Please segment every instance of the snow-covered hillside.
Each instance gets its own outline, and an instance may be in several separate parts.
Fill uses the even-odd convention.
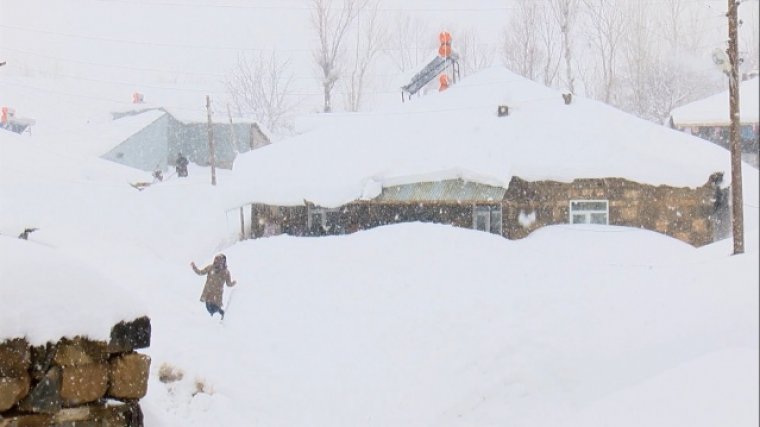
[[[343,425],[652,425],[666,419],[668,425],[758,425],[758,225],[747,224],[747,254],[732,257],[730,240],[698,249],[653,232],[613,227],[558,226],[542,229],[522,241],[510,241],[490,234],[430,224],[406,224],[338,237],[312,238],[279,237],[235,243],[235,220],[230,227],[224,210],[234,175],[221,175],[218,188],[208,185],[208,170],[195,168],[187,180],[172,179],[139,192],[126,184],[148,177],[110,162],[56,150],[51,140],[0,133],[0,260],[0,288],[0,336],[16,335],[25,330],[43,330],[52,322],[75,335],[82,320],[62,318],[51,309],[16,302],[17,286],[32,295],[86,292],[89,285],[120,300],[113,307],[107,298],[91,298],[89,315],[107,325],[113,315],[148,312],[153,323],[151,380],[143,406],[148,426]],[[209,317],[199,299],[203,279],[192,272],[188,263],[206,264],[218,251],[225,251],[237,286],[226,294],[229,311],[223,324]],[[183,380],[163,384],[157,376],[163,364],[184,372]],[[49,282],[22,272],[35,266],[48,268]],[[24,227],[40,227],[27,241],[12,240]],[[16,319],[34,319],[30,325],[16,325]]]

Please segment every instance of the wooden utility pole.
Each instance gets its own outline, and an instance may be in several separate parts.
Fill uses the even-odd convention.
[[[215,162],[215,153],[213,137],[213,132],[211,114],[211,109],[210,98],[207,94],[206,98],[206,102],[208,122],[208,137],[209,151],[211,171],[211,184],[215,186],[216,185]]]
[[[740,81],[739,72],[738,43],[737,31],[738,23],[738,0],[728,0],[728,21],[729,35],[728,56],[730,64],[729,81],[730,127],[731,184],[732,198],[732,224],[734,255],[744,253],[743,201],[742,190],[741,155],[741,142],[739,133],[740,123],[739,98],[739,85]]]

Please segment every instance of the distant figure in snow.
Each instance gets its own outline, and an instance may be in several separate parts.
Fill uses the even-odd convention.
[[[31,234],[33,232],[38,230],[38,228],[26,228],[18,237],[18,238],[26,240],[28,240],[29,234]]]
[[[176,162],[176,172],[179,177],[188,177],[188,169],[187,169],[189,162],[187,158],[181,153],[179,153]]]
[[[223,254],[219,254],[214,259],[212,264],[202,269],[198,269],[194,262],[191,262],[191,266],[194,272],[199,275],[207,275],[206,283],[200,298],[200,301],[205,303],[208,311],[211,316],[218,312],[223,320],[225,313],[222,308],[223,290],[224,284],[231,287],[236,285],[236,281],[231,280],[231,276],[226,263],[226,256]]]

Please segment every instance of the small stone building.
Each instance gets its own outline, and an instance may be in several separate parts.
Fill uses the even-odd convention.
[[[731,166],[722,149],[702,140],[635,117],[598,102],[553,91],[503,69],[491,69],[469,77],[447,91],[403,104],[397,111],[360,115],[298,137],[270,149],[243,155],[235,167],[247,198],[240,201],[243,224],[242,236],[256,238],[282,234],[299,236],[338,235],[400,222],[432,222],[485,231],[517,240],[544,226],[562,224],[596,224],[634,227],[662,233],[699,247],[729,235],[729,183],[724,181]]]

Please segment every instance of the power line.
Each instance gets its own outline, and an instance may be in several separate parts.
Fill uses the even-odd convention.
[[[63,58],[39,53],[17,48],[5,46],[0,46],[0,49],[2,49],[45,58],[57,61],[67,62],[106,67],[125,69],[139,71],[145,71],[178,74],[224,77],[225,75],[221,73],[204,72],[183,70],[171,70],[147,67],[142,67],[127,65],[119,65],[79,60],[68,58]]]

